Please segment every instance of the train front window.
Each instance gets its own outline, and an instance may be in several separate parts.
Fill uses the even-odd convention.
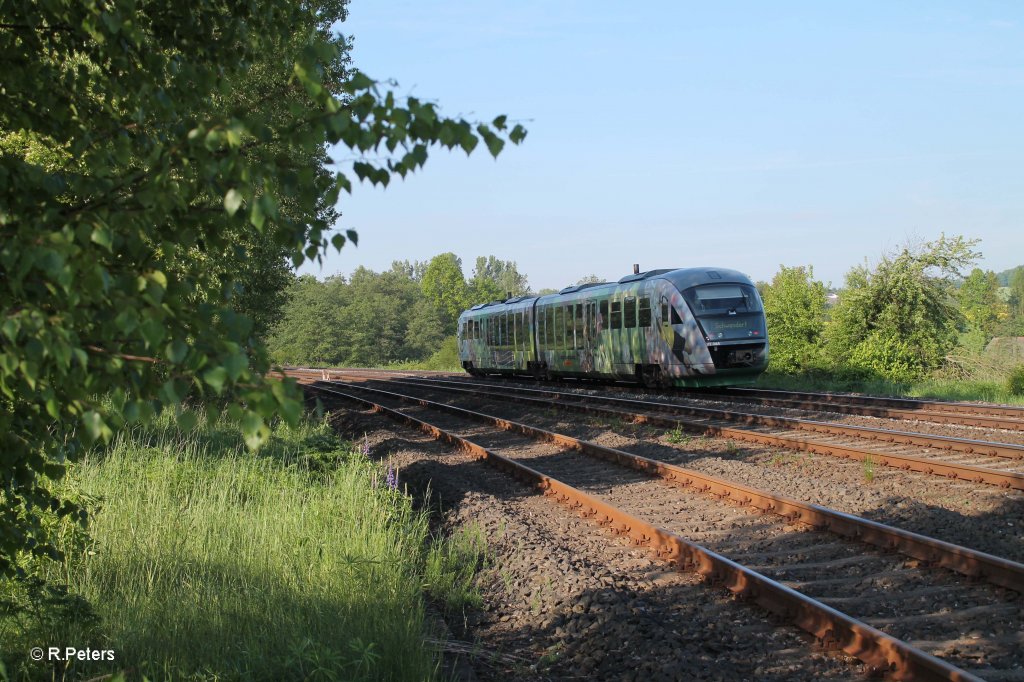
[[[700,316],[704,314],[731,314],[761,312],[762,308],[760,300],[754,288],[748,285],[740,284],[718,284],[693,287],[683,292],[685,298],[696,316]]]

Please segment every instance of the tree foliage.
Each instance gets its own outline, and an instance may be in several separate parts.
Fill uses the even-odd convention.
[[[283,318],[270,335],[268,344],[273,360],[285,364],[343,366],[378,366],[407,361],[424,362],[445,347],[447,367],[459,365],[451,350],[455,332],[455,318],[468,302],[460,297],[470,290],[462,275],[458,257],[446,252],[425,263],[394,262],[390,270],[379,273],[360,267],[349,278],[333,277],[321,282],[310,276],[299,278],[288,292],[289,302]],[[509,261],[506,269],[516,272],[516,263]],[[486,282],[485,286],[495,287],[495,282]],[[454,300],[446,297],[454,291]]]
[[[999,323],[1009,316],[1008,306],[999,298],[999,283],[995,272],[974,268],[961,285],[958,291],[960,308],[967,323],[982,331],[986,337],[993,335]]]
[[[431,259],[425,269],[421,282],[423,292],[439,313],[444,327],[453,330],[459,315],[470,304],[469,288],[463,274],[461,259],[453,253],[448,252],[438,255]]]
[[[784,372],[798,372],[820,366],[821,344],[825,329],[827,292],[824,284],[814,279],[812,266],[790,267],[780,266],[771,283],[763,286],[761,291],[767,321],[770,344],[770,361],[772,369]]]
[[[963,318],[957,304],[955,281],[961,277],[961,271],[981,255],[974,250],[977,240],[965,240],[962,236],[947,237],[943,234],[938,240],[904,248],[898,254],[885,256],[873,269],[863,265],[851,269],[827,329],[828,349],[835,365],[897,381],[910,381],[937,367],[956,342],[958,325]]]
[[[481,140],[492,155],[525,137],[521,126],[509,128],[503,115],[483,125],[442,116],[435,105],[410,96],[401,101],[360,72],[344,73],[344,42],[330,27],[344,17],[344,1],[232,3],[163,0],[49,1],[0,0],[4,20],[0,40],[5,67],[0,119],[0,184],[6,189],[0,211],[0,495],[0,573],[13,573],[18,551],[58,555],[39,520],[41,509],[81,517],[81,509],[51,492],[46,479],[56,479],[90,442],[108,440],[118,428],[189,400],[210,405],[225,398],[253,448],[268,435],[267,420],[278,414],[293,422],[302,407],[293,386],[266,376],[270,361],[254,333],[254,320],[235,309],[247,278],[234,267],[258,244],[296,264],[321,257],[327,247],[337,199],[353,185],[344,173],[328,173],[308,155],[328,143],[346,146],[360,158],[351,167],[356,178],[383,185],[424,165],[431,144],[471,152]],[[330,238],[336,248],[358,236],[350,231]]]
[[[1020,335],[1024,335],[1024,266],[1019,266],[1013,270],[1009,278],[1009,290],[1008,303],[1011,323],[1010,334]]]
[[[505,299],[509,296],[521,296],[529,293],[529,285],[526,276],[519,273],[515,262],[500,260],[492,255],[485,257],[481,256],[477,258],[473,274],[469,282],[469,299],[473,304]]]

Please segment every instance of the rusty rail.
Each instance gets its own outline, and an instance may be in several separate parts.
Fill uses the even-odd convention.
[[[850,396],[839,394],[791,392],[774,390],[738,388],[718,391],[710,390],[701,393],[713,398],[722,398],[790,408],[825,411],[886,418],[928,421],[932,422],[1013,430],[1024,430],[1024,408],[981,405],[966,403],[949,403],[877,397]]]
[[[748,506],[784,517],[791,523],[799,522],[812,528],[854,539],[888,550],[894,550],[916,559],[940,566],[967,576],[982,579],[1024,594],[1024,565],[1013,561],[822,506],[797,500],[681,467],[492,415],[414,396],[362,386],[349,385],[353,389],[379,394],[405,402],[468,418],[638,470],[682,487],[689,487],[727,499],[741,506]],[[316,385],[327,392],[332,389]]]
[[[517,393],[549,395],[558,399],[567,398],[587,403],[598,404],[633,406],[680,414],[764,426],[778,427],[895,443],[915,445],[950,451],[1020,460],[1024,460],[1024,445],[986,441],[834,423],[788,417],[782,417],[687,406],[667,402],[567,393],[545,389],[538,389],[473,382],[472,386],[479,386]],[[395,383],[422,383],[428,385],[441,384],[455,386],[465,385],[465,382],[415,377],[405,379],[389,379]],[[501,394],[485,391],[479,392],[496,396]]]
[[[1024,406],[989,404],[877,396],[868,396],[840,393],[786,391],[775,389],[758,389],[738,387],[725,389],[709,389],[701,391],[711,394],[728,395],[749,399],[750,397],[792,399],[793,395],[800,399],[823,403],[843,405],[881,406],[905,410],[920,410],[940,412],[953,412],[1008,417],[1019,420],[1024,420]]]
[[[361,397],[315,385],[310,387],[356,402],[449,444],[525,482],[616,534],[629,536],[636,545],[648,547],[659,558],[681,571],[694,571],[713,583],[722,585],[738,596],[756,603],[813,635],[821,642],[837,647],[880,671],[890,671],[899,679],[928,680],[948,680],[980,682],[979,678],[782,584],[667,530],[652,525],[575,488],[489,450],[473,442],[418,419]]]
[[[1003,487],[1024,490],[1024,474],[949,462],[942,460],[879,452],[849,446],[825,443],[788,436],[781,436],[744,429],[690,421],[681,418],[567,402],[559,400],[547,400],[518,395],[444,386],[441,390],[481,394],[508,401],[548,406],[556,405],[579,412],[631,419],[635,422],[668,427],[680,427],[694,432],[829,456],[843,457],[859,461],[870,459],[874,463],[894,468]],[[416,379],[413,385],[432,386],[425,380]],[[535,389],[515,388],[516,392],[529,391],[544,393]],[[620,400],[609,398],[587,397],[597,400]]]

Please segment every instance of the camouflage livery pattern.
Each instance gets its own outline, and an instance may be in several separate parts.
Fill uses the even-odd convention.
[[[714,267],[668,270],[656,270],[624,277],[617,283],[591,284],[565,288],[558,294],[536,297],[521,297],[475,306],[460,315],[457,334],[461,365],[472,374],[529,374],[542,378],[563,376],[639,380],[648,385],[715,386],[751,383],[767,367],[768,343],[763,307],[750,279],[738,272]]]

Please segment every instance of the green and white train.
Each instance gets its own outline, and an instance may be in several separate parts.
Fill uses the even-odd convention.
[[[537,297],[518,297],[474,306],[460,315],[457,334],[461,365],[471,374],[526,374],[541,378],[570,377],[638,381],[650,386],[706,387],[752,383],[768,364],[768,344],[766,322],[761,301],[751,279],[736,271],[718,268],[657,269],[624,277],[616,283],[585,284],[566,288],[555,294]]]

